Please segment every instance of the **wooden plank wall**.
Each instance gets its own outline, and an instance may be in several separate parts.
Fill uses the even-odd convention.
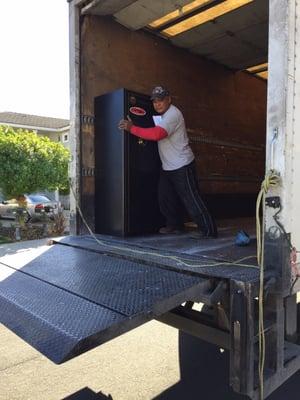
[[[145,32],[132,32],[107,17],[85,16],[82,21],[81,34],[81,99],[82,127],[81,132],[82,154],[82,172],[83,201],[91,214],[89,219],[93,221],[93,207],[94,179],[92,175],[94,164],[94,135],[92,119],[94,112],[93,105],[94,97],[122,87],[143,93],[150,93],[152,87],[158,84],[162,84],[168,87],[172,93],[173,101],[183,112],[192,146],[195,153],[203,193],[230,193],[253,194],[258,190],[264,171],[264,152],[266,129],[266,108],[267,86],[266,82],[242,72],[235,73],[228,69],[172,45],[168,41],[153,36]]]

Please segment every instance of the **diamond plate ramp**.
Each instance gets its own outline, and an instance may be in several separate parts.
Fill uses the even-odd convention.
[[[179,272],[187,272],[196,276],[211,278],[213,277],[246,281],[253,281],[259,279],[259,269],[256,263],[256,257],[255,244],[253,241],[251,246],[241,249],[234,245],[226,246],[218,246],[212,250],[208,247],[205,251],[203,247],[201,253],[194,254],[182,253],[179,247],[179,251],[173,251],[168,248],[168,244],[178,238],[171,237],[168,242],[164,236],[163,241],[159,236],[155,239],[155,243],[150,239],[150,248],[147,244],[146,240],[139,242],[137,238],[133,239],[138,242],[130,243],[122,238],[108,238],[103,235],[97,235],[99,242],[98,244],[92,236],[68,236],[56,242],[57,244],[84,249],[101,254],[111,254],[121,258],[161,267]],[[243,261],[248,266],[242,266],[229,264],[250,255],[254,257]],[[221,239],[212,239],[216,242],[220,244]],[[182,236],[179,240],[183,241]],[[217,262],[218,266],[214,266]]]
[[[112,257],[89,252],[84,250],[55,245],[44,253],[22,267],[18,267],[18,254],[0,263],[0,322],[6,326],[54,362],[59,364],[142,324],[197,296],[207,282],[202,278]]]

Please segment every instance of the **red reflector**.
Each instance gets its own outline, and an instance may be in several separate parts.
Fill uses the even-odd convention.
[[[44,205],[43,204],[39,204],[34,207],[37,209],[43,209],[44,207]]]

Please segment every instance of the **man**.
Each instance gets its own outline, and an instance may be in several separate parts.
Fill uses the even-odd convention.
[[[172,101],[168,90],[161,86],[156,86],[152,92],[151,98],[155,111],[160,115],[154,117],[155,127],[149,128],[143,128],[133,125],[132,120],[121,120],[119,124],[120,129],[147,140],[153,140],[158,142],[158,149],[162,164],[162,169],[159,182],[159,204],[161,212],[166,218],[167,223],[166,227],[161,228],[159,232],[165,234],[178,233],[183,230],[183,204],[190,216],[197,224],[204,237],[217,237],[217,229],[214,221],[207,209],[201,198],[198,186],[195,165],[194,155],[189,145],[184,119],[180,110],[172,104]]]

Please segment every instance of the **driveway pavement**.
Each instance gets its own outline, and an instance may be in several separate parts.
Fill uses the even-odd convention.
[[[144,325],[60,366],[55,365],[0,324],[0,400],[99,400],[103,399],[126,400],[245,400],[246,398],[232,393],[228,387],[229,365],[228,352],[222,353],[216,348],[190,336],[178,333],[176,329],[154,321]],[[41,252],[48,247],[44,238],[42,240],[0,245],[0,263],[7,254],[19,253],[22,258],[31,248]],[[273,400],[281,400],[298,399],[300,390],[300,374],[298,373],[268,399]]]

